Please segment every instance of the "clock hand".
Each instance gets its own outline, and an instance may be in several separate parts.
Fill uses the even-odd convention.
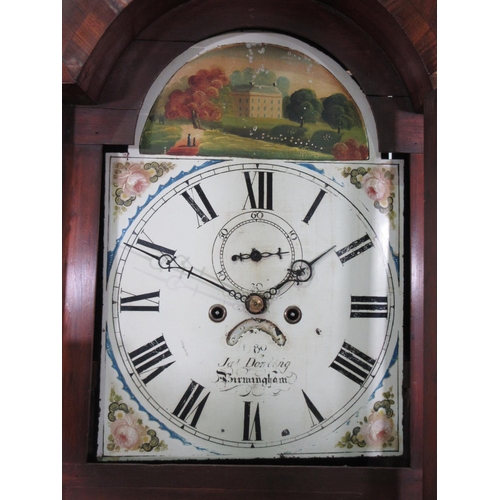
[[[301,259],[297,260],[293,262],[288,270],[289,272],[285,280],[270,290],[271,295],[275,295],[278,290],[288,283],[292,282],[299,283],[308,281],[312,276],[312,268],[314,264],[331,251],[337,246],[333,245],[312,260],[308,261]]]
[[[175,255],[176,251],[151,242],[146,240],[140,239],[140,237],[137,241],[138,244],[160,251],[163,255]]]
[[[311,261],[310,260],[309,264],[312,268],[312,265],[336,247],[336,245],[334,245],[328,249]]]
[[[143,246],[157,250],[162,254],[158,256],[145,250],[142,248],[125,243],[124,244],[129,247],[137,250],[157,260],[160,267],[165,268],[173,257],[177,251],[156,244],[149,241],[138,238],[137,243]]]
[[[139,247],[134,246],[127,243],[123,243],[126,244],[124,245],[139,251],[155,259],[159,262],[160,262],[160,259],[165,255],[163,254],[160,256],[155,255]]]
[[[145,246],[163,251],[167,251],[168,253],[157,256],[139,247],[125,243],[125,245],[141,252],[157,260],[160,267],[169,271],[172,269],[178,269],[187,273],[189,278],[190,276],[194,276],[226,292],[233,297],[243,302],[246,300],[246,296],[225,287],[219,283],[195,272],[193,272],[193,266],[189,269],[180,266],[174,256],[175,251],[169,249],[143,240],[138,240],[138,242]]]
[[[288,252],[282,252],[280,247],[278,248],[278,252],[274,253],[270,252],[261,252],[257,249],[253,248],[250,254],[245,254],[233,255],[232,258],[233,261],[250,259],[255,262],[259,262],[262,258],[266,258],[275,255],[279,256],[280,259],[282,259],[282,255],[290,253]]]
[[[193,266],[189,269],[185,268],[178,264],[178,263],[173,256],[167,267],[169,271],[172,269],[178,269],[187,273],[188,280],[192,275],[216,287],[225,291],[231,295],[235,297],[236,292],[227,288],[213,280],[197,273],[193,271]],[[176,264],[173,267],[172,263]]]

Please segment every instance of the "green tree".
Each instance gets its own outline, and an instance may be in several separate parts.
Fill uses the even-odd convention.
[[[290,88],[290,82],[288,78],[286,77],[281,76],[276,80],[276,85],[281,92],[283,96],[288,96],[289,86]]]
[[[276,74],[272,71],[268,70],[256,70],[248,67],[242,71],[238,70],[235,71],[230,75],[231,85],[234,89],[235,86],[252,84],[257,85],[264,85],[269,86],[275,84],[277,80]]]
[[[340,133],[341,129],[350,129],[354,126],[361,125],[361,119],[355,104],[351,101],[342,93],[337,93],[330,96],[323,100],[323,110],[321,115],[322,119],[332,127],[337,129],[337,133]]]
[[[286,112],[289,119],[298,123],[303,127],[304,123],[316,123],[321,116],[322,109],[322,105],[321,101],[317,99],[316,94],[312,89],[301,89],[294,92],[290,97],[290,102],[286,108]]]
[[[255,85],[263,85],[270,86],[276,83],[276,79],[277,79],[276,75],[273,71],[267,70],[263,70],[265,71],[257,71],[256,74],[254,82]]]

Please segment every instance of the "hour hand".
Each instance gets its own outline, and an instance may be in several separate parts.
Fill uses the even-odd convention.
[[[290,253],[288,252],[281,251],[281,248],[278,248],[278,252],[272,253],[274,252],[261,252],[255,248],[253,248],[250,254],[236,254],[232,256],[232,261],[242,260],[241,261],[249,259],[255,262],[258,262],[264,258],[270,257],[275,255],[282,259],[282,255]]]
[[[296,282],[297,284],[308,281],[312,276],[312,271],[313,265],[323,257],[334,249],[337,245],[333,245],[333,246],[329,248],[310,261],[300,259],[293,262],[288,270],[289,272],[285,280],[276,286],[274,290],[278,290],[288,283],[292,282]]]

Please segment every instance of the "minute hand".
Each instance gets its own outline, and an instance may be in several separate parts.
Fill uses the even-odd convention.
[[[190,276],[194,276],[212,285],[229,293],[235,293],[233,291],[216,282],[211,279],[197,273],[193,271],[193,266],[189,269],[183,267],[178,264],[175,258],[172,258],[169,266],[169,270],[172,269],[178,269],[187,273],[189,278]],[[172,266],[172,261],[176,265]]]
[[[227,288],[213,280],[197,273],[192,271],[193,267],[191,269],[187,269],[179,265],[173,254],[175,252],[159,245],[153,244],[144,245],[146,246],[163,251],[167,250],[170,254],[163,254],[159,256],[153,254],[141,248],[125,243],[125,245],[141,252],[157,260],[159,266],[163,269],[178,269],[187,273],[189,278],[190,276],[194,276],[228,293],[238,299],[236,292]]]

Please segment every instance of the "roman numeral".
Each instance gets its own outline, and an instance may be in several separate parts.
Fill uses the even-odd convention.
[[[160,291],[136,295],[131,295],[127,297],[120,297],[120,311],[146,311],[159,312],[159,300],[150,300],[153,299],[159,299]],[[128,305],[132,303],[136,303],[133,305]]]
[[[192,381],[174,410],[173,414],[190,425],[195,428],[202,412],[208,399],[210,392],[197,404],[196,404],[205,388],[196,382]],[[192,418],[190,422],[188,422],[188,418]]]
[[[146,384],[156,377],[175,362],[174,361],[156,367],[161,361],[173,355],[172,354],[165,341],[163,335],[153,341],[148,343],[141,347],[129,353],[129,356],[136,370],[141,377],[141,380]],[[145,378],[142,378],[142,374],[147,374]]]
[[[141,239],[140,238],[137,240],[137,244],[159,251],[162,255],[168,255],[174,256],[176,252],[177,251],[151,242],[147,240]]]
[[[365,354],[346,342],[344,342],[342,348],[339,353],[331,364],[330,367],[360,385],[364,383],[368,377],[376,362],[376,361],[369,356]]]
[[[380,296],[351,296],[351,311],[350,318],[387,318],[388,312],[388,304],[387,297]]]
[[[308,224],[311,218],[314,214],[319,205],[326,193],[324,190],[320,190],[320,191],[317,196],[303,220],[304,223]]]
[[[245,401],[244,404],[244,414],[243,437],[243,441],[261,441],[262,439],[260,418],[259,403],[257,403],[255,412],[253,420],[251,420],[251,407],[252,403]],[[255,436],[254,440],[251,438]]]
[[[348,261],[364,252],[374,246],[368,235],[366,235],[361,238],[355,241],[343,248],[336,252],[342,263],[343,264]]]
[[[312,420],[313,426],[323,421],[324,419],[323,417],[311,401],[307,394],[302,390],[303,395],[310,414],[311,420]],[[313,419],[313,415],[315,417],[316,421]]]
[[[187,192],[183,192],[182,195],[184,198],[195,212],[199,220],[204,224],[212,220],[218,216],[210,203],[204,192],[199,184],[193,186],[207,213],[205,213],[191,196]],[[198,221],[198,227],[202,226]]]
[[[245,181],[248,193],[248,196],[243,208],[246,209],[247,202],[249,202],[252,209],[262,209],[273,210],[273,172],[256,172],[251,180],[249,172],[244,172]],[[257,184],[258,190],[257,199],[255,196],[253,184],[257,176]]]

